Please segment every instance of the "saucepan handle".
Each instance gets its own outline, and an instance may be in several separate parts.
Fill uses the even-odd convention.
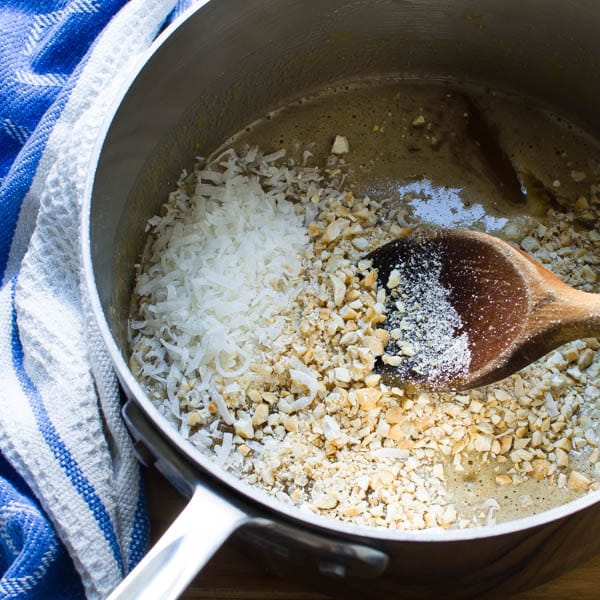
[[[144,558],[110,595],[107,600],[174,600],[180,596],[195,576],[230,535],[249,518],[246,514],[203,486],[198,485],[195,490],[190,501],[182,512]]]
[[[156,467],[182,494],[191,498],[185,508],[143,559],[110,595],[107,600],[170,600],[178,598],[194,577],[233,532],[251,519],[245,511],[220,494],[217,488],[212,489],[184,458],[157,432],[141,409],[130,400],[122,408],[123,417],[133,437],[137,454],[143,464]]]

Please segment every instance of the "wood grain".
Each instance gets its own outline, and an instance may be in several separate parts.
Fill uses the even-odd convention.
[[[306,587],[279,578],[257,565],[244,554],[239,544],[234,540],[230,540],[218,552],[191,585],[183,596],[183,600],[326,600],[327,596],[318,594]],[[600,556],[596,556],[588,562],[552,581],[539,587],[513,596],[511,600],[600,600]],[[153,539],[157,539],[184,507],[186,501],[152,468],[146,472]]]

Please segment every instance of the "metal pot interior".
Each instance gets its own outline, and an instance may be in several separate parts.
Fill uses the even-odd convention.
[[[206,156],[242,127],[294,98],[339,81],[377,76],[423,77],[470,82],[519,93],[566,116],[593,135],[600,135],[600,113],[595,109],[600,90],[600,14],[594,1],[553,1],[544,3],[544,11],[535,0],[500,2],[493,0],[463,0],[450,3],[431,0],[220,0],[201,4],[155,45],[121,101],[108,127],[91,188],[89,245],[104,334],[125,387],[149,413],[152,406],[136,386],[128,369],[127,325],[135,268],[145,242],[145,222],[157,213],[185,167],[189,169],[199,154]],[[566,514],[595,501],[596,494],[561,513]],[[176,435],[157,419],[158,428],[173,439]]]

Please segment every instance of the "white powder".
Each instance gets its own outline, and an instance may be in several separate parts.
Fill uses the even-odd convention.
[[[450,291],[440,283],[441,265],[440,255],[425,240],[417,244],[406,259],[394,266],[387,283],[388,295],[386,327],[392,334],[383,361],[394,368],[396,376],[409,380],[436,384],[468,374],[471,357],[467,332],[461,332],[462,324],[461,318],[450,302]]]

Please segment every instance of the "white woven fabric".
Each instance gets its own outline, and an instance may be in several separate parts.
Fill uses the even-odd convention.
[[[80,286],[79,240],[80,207],[85,176],[103,117],[131,68],[152,42],[176,0],[132,0],[111,21],[94,46],[77,79],[59,119],[53,127],[31,187],[23,203],[0,296],[0,449],[28,482],[47,511],[74,560],[90,599],[105,597],[142,554],[146,535],[137,512],[143,511],[138,469],[130,442],[119,415],[118,387],[99,336],[86,312],[84,293]],[[20,356],[24,369],[18,365]]]

